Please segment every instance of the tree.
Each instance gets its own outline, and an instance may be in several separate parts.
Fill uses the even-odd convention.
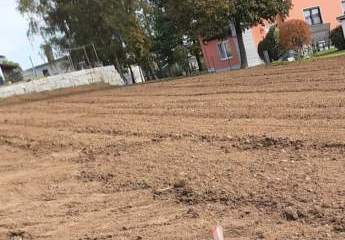
[[[263,0],[259,1],[255,0],[234,0],[231,1],[233,8],[230,18],[234,23],[239,44],[241,59],[241,68],[246,68],[248,65],[247,59],[246,52],[243,39],[243,31],[251,27],[259,24],[263,24],[265,21],[274,22],[278,16],[283,19],[288,13],[291,7],[291,0]]]
[[[151,40],[144,28],[141,20],[143,7],[149,1],[141,0],[90,0],[86,1],[64,0],[19,0],[18,8],[21,13],[30,18],[30,25],[29,34],[41,34],[47,42],[60,49],[72,48],[94,43],[101,59],[104,64],[114,64],[122,76],[122,68],[127,67],[134,63],[146,66],[150,60]]]
[[[173,55],[175,62],[179,64],[179,65],[186,74],[189,75],[191,72],[190,65],[189,67],[188,54],[188,49],[180,45],[178,46],[177,46],[175,50]]]
[[[309,26],[305,21],[301,20],[294,19],[285,22],[281,24],[279,28],[280,30],[280,42],[282,47],[286,50],[295,50],[301,54],[303,49],[306,45],[310,44],[311,40],[311,31]]]
[[[175,25],[167,15],[163,8],[157,5],[155,10],[154,27],[153,45],[153,49],[157,57],[157,61],[160,68],[162,68],[167,65],[172,65],[174,62],[174,51],[181,42],[181,36],[178,35],[178,31]]]
[[[235,28],[239,44],[241,59],[241,67],[244,68],[248,66],[245,47],[243,37],[243,32],[253,26],[264,23],[266,21],[275,21],[278,15],[283,18],[288,14],[291,4],[291,0],[263,0],[259,1],[255,0],[165,0],[166,8],[167,8],[179,29],[188,35],[196,35],[204,38],[215,37],[224,38],[229,32],[230,21],[234,23]]]
[[[330,36],[332,43],[338,50],[344,50],[345,48],[345,40],[343,31],[342,26],[338,26],[338,27],[332,30]]]
[[[43,51],[44,55],[47,59],[48,63],[53,63],[54,61],[54,57],[53,50],[50,44],[48,43],[43,44],[41,46],[41,50]]]
[[[164,0],[152,0],[158,10],[157,12],[156,31],[157,36],[156,41],[156,46],[161,47],[166,54],[162,60],[166,61],[170,64],[177,59],[181,60],[182,58],[175,56],[181,56],[181,53],[187,50],[192,55],[196,57],[200,70],[202,70],[201,55],[202,55],[200,43],[199,39],[201,35],[211,36],[223,34],[224,30],[224,25],[228,25],[229,21],[227,17],[229,10],[229,3],[225,0],[201,0],[197,1],[193,0],[180,1]],[[212,22],[214,23],[211,28],[208,22]],[[179,53],[174,54],[175,49],[179,51]],[[185,65],[185,61],[180,64]]]
[[[279,34],[279,29],[278,27],[274,25],[269,30],[269,31],[265,37],[258,45],[258,51],[259,55],[262,60],[265,60],[264,53],[264,51],[267,51],[270,58],[270,60],[278,60],[282,53],[282,50],[280,45]]]
[[[5,60],[6,61],[2,61],[1,64],[0,68],[2,68],[4,76],[6,81],[14,82],[18,82],[23,80],[22,70],[19,64],[14,62]],[[3,82],[3,79],[2,80]]]

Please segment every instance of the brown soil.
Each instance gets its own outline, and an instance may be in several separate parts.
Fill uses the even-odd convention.
[[[221,224],[225,230],[226,239],[275,239],[279,240],[306,239],[345,239],[345,57],[321,61],[203,76],[124,88],[107,88],[103,86],[66,90],[27,97],[13,98],[0,103],[0,239],[65,239],[88,240],[121,239],[211,239],[210,228],[216,224]]]

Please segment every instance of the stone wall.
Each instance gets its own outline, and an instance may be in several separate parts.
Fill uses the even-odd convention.
[[[121,86],[125,85],[125,84],[116,70],[113,66],[109,66],[105,67],[102,67],[74,72],[58,75],[31,81],[32,82],[22,82],[8,86],[0,87],[0,98],[4,98],[8,97],[21,95],[54,90],[73,87],[84,86],[96,83],[105,83],[114,86]]]

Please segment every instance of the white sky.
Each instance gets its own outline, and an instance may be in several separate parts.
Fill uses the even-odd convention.
[[[31,64],[29,58],[31,56],[35,65],[45,62],[39,54],[40,50],[40,45],[42,41],[40,37],[36,37],[33,39],[29,40],[27,36],[28,23],[25,19],[16,9],[17,4],[17,0],[0,0],[0,55],[5,55],[9,61],[10,60],[19,63],[23,69],[31,68]]]

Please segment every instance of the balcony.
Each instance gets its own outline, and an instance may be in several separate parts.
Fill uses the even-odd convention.
[[[310,26],[312,34],[312,41],[315,45],[316,44],[320,42],[329,42],[330,36],[330,23],[326,23],[324,24],[320,24],[312,25]]]

